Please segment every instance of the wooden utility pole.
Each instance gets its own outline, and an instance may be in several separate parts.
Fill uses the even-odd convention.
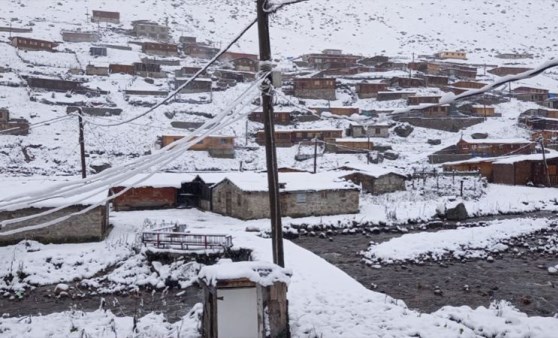
[[[316,138],[314,138],[314,158],[313,169],[313,173],[316,174],[317,170],[317,157],[318,139]]]
[[[85,149],[84,138],[84,125],[82,115],[82,110],[78,108],[79,135],[80,153],[82,178],[86,178],[87,174],[86,173]]]
[[[552,186],[551,185],[548,167],[546,159],[544,143],[544,139],[541,135],[541,137],[539,137],[537,141],[540,143],[542,151],[542,154],[544,167],[546,179],[546,186],[548,187]]]
[[[265,139],[266,157],[268,184],[270,207],[271,228],[273,259],[274,263],[282,267],[285,267],[284,260],[281,214],[279,192],[277,161],[275,142],[273,111],[273,93],[271,89],[272,77],[270,72],[262,84],[262,104]],[[266,0],[257,0],[257,11],[260,59],[260,72],[266,73],[272,71],[268,13],[265,10]]]

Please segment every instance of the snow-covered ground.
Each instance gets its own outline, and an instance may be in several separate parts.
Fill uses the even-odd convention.
[[[489,308],[445,307],[431,314],[423,313],[408,309],[403,302],[370,290],[321,258],[289,241],[285,241],[285,264],[293,273],[289,287],[289,317],[293,337],[479,337],[490,331],[492,337],[524,337],[528,333],[533,337],[550,338],[558,328],[558,321],[554,318],[527,317],[505,302],[496,302]],[[106,247],[117,238],[130,243],[146,217],[154,221],[166,220],[187,223],[192,233],[228,233],[232,235],[235,247],[253,248],[253,259],[271,261],[271,241],[244,230],[248,223],[194,210],[168,210],[170,211],[114,212],[111,221],[116,227],[105,242],[82,245],[82,250],[75,250],[71,244],[38,246],[35,254],[44,257],[53,249],[65,255],[65,261],[76,261],[92,251],[93,246]],[[126,336],[132,333],[133,318],[129,317],[115,317],[112,313],[100,311],[87,313],[71,311],[42,316],[0,319],[0,331],[4,337],[42,337],[46,336],[93,337]],[[199,323],[200,308],[196,307],[192,313],[175,323],[168,323],[159,315],[150,314],[140,319],[137,325],[138,337],[175,337],[179,331],[183,337],[196,337],[196,328]],[[21,244],[4,248],[9,252],[16,252],[15,265],[44,264],[30,253],[20,252]],[[137,270],[145,264],[138,261],[137,256],[122,256],[113,258],[121,260],[120,266],[114,273],[125,277],[124,270]],[[67,280],[65,274],[53,273],[46,282],[55,284]],[[521,226],[525,231],[531,224],[532,230],[548,225],[545,220],[529,222]],[[102,262],[104,256],[108,256],[104,250],[98,250],[93,257]],[[494,241],[500,238],[497,231],[490,231],[485,237]],[[495,223],[492,227],[512,226],[506,223]],[[134,285],[134,280],[120,280],[124,284]],[[3,262],[2,270],[10,263]],[[269,221],[261,221],[262,226]],[[428,241],[433,246],[436,241]],[[190,275],[193,281],[196,275]]]

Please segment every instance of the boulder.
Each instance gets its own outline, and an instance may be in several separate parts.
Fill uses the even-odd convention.
[[[397,133],[395,134],[401,137],[408,137],[414,130],[415,129],[411,126],[407,124],[403,124],[399,125],[394,128],[394,132]]]
[[[433,145],[439,145],[441,144],[441,140],[439,139],[428,139],[427,142],[428,144]]]
[[[399,154],[392,151],[386,151],[385,153],[384,151],[383,157],[388,160],[395,160],[399,158]]]
[[[488,134],[486,133],[473,133],[472,135],[471,133],[471,138],[476,139],[484,139],[488,138]]]
[[[458,205],[452,208],[448,208],[446,211],[446,216],[447,220],[454,221],[460,221],[468,219],[468,213],[464,204],[463,203],[459,203]]]

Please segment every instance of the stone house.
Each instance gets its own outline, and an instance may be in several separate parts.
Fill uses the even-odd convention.
[[[163,56],[170,56],[174,57],[178,56],[178,46],[175,44],[159,43],[147,42],[142,43],[142,52],[146,54],[152,55]]]
[[[108,76],[109,74],[109,67],[90,65],[92,64],[88,64],[86,67],[86,75],[93,76]]]
[[[356,90],[357,94],[360,99],[374,98],[376,97],[378,92],[386,91],[388,87],[388,84],[384,83],[360,83],[356,85]]]
[[[100,37],[100,36],[97,32],[93,32],[83,31],[78,30],[76,31],[63,31],[61,32],[63,41],[68,42],[95,42],[99,41]]]
[[[12,119],[10,118],[10,114],[8,109],[4,108],[0,108],[0,132],[1,130],[0,136],[5,135],[16,135],[23,136],[28,135],[29,131],[29,122],[25,119],[20,118]]]
[[[355,138],[368,137],[380,137],[385,138],[389,137],[389,130],[390,126],[387,124],[376,124],[365,126],[361,125],[357,125],[351,124],[347,130],[347,135]]]
[[[339,180],[337,174],[325,173],[316,174],[304,173],[282,173],[279,175],[281,214],[285,217],[306,217],[357,213],[359,209],[359,189],[351,183]],[[212,210],[217,213],[245,220],[269,218],[269,199],[266,174],[244,173],[236,175],[230,175],[225,179],[214,186],[212,196]]]
[[[190,147],[189,150],[196,151],[207,151],[212,157],[223,158],[235,158],[235,153],[234,146],[235,136],[222,136],[218,135],[212,136],[211,135],[206,137]],[[161,147],[165,147],[173,142],[185,137],[183,136],[163,135],[161,138]]]
[[[138,20],[132,22],[133,32],[136,37],[146,37],[154,40],[163,41],[170,41],[170,30],[168,26],[161,25],[155,22],[147,20]]]
[[[46,51],[53,52],[55,47],[59,44],[54,42],[29,38],[15,36],[11,38],[11,45],[19,49],[33,51]]]
[[[168,73],[163,72],[160,64],[155,63],[141,62],[133,63],[134,69],[134,74],[142,77],[157,78],[166,78]]]
[[[419,110],[419,111],[424,117],[429,118],[441,118],[449,116],[450,112],[450,106],[451,105],[447,104],[445,105],[433,106],[423,109]]]
[[[370,194],[377,195],[399,191],[405,191],[406,189],[405,183],[407,179],[407,177],[401,174],[394,172],[381,169],[370,169],[366,171],[356,171],[340,177],[346,180],[353,182],[356,186],[361,186],[362,191]]]
[[[97,10],[93,10],[92,12],[92,16],[91,20],[92,22],[101,23],[101,22],[118,24],[120,23],[120,13],[118,12],[105,11]]]
[[[333,78],[296,78],[293,80],[294,86],[294,96],[300,98],[313,99],[334,100],[336,99],[336,95],[335,91],[336,87],[336,80]]]
[[[40,213],[67,204],[72,206],[47,215],[39,216],[38,218],[5,225],[0,231],[0,245],[8,245],[17,243],[24,239],[35,240],[44,243],[63,243],[97,241],[102,240],[107,234],[109,227],[108,217],[109,213],[108,205],[104,204],[95,207],[91,210],[79,215],[75,215],[58,223],[43,228],[14,233],[10,232],[28,226],[42,224],[73,213],[81,211],[88,207],[103,203],[107,193],[99,193],[94,196],[88,197],[83,194],[65,198],[56,198],[35,203],[20,209],[0,209],[0,221],[10,220]],[[10,192],[21,193],[37,187],[26,179],[10,178],[3,178],[0,183],[0,191],[4,194],[3,198],[9,197]],[[53,180],[51,181],[41,180],[41,188],[53,187],[60,181]]]

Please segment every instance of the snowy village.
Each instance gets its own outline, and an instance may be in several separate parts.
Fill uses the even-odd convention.
[[[555,0],[520,1],[270,0],[59,0],[4,0],[0,16],[0,337],[261,338],[299,337],[558,338],[558,50]]]

